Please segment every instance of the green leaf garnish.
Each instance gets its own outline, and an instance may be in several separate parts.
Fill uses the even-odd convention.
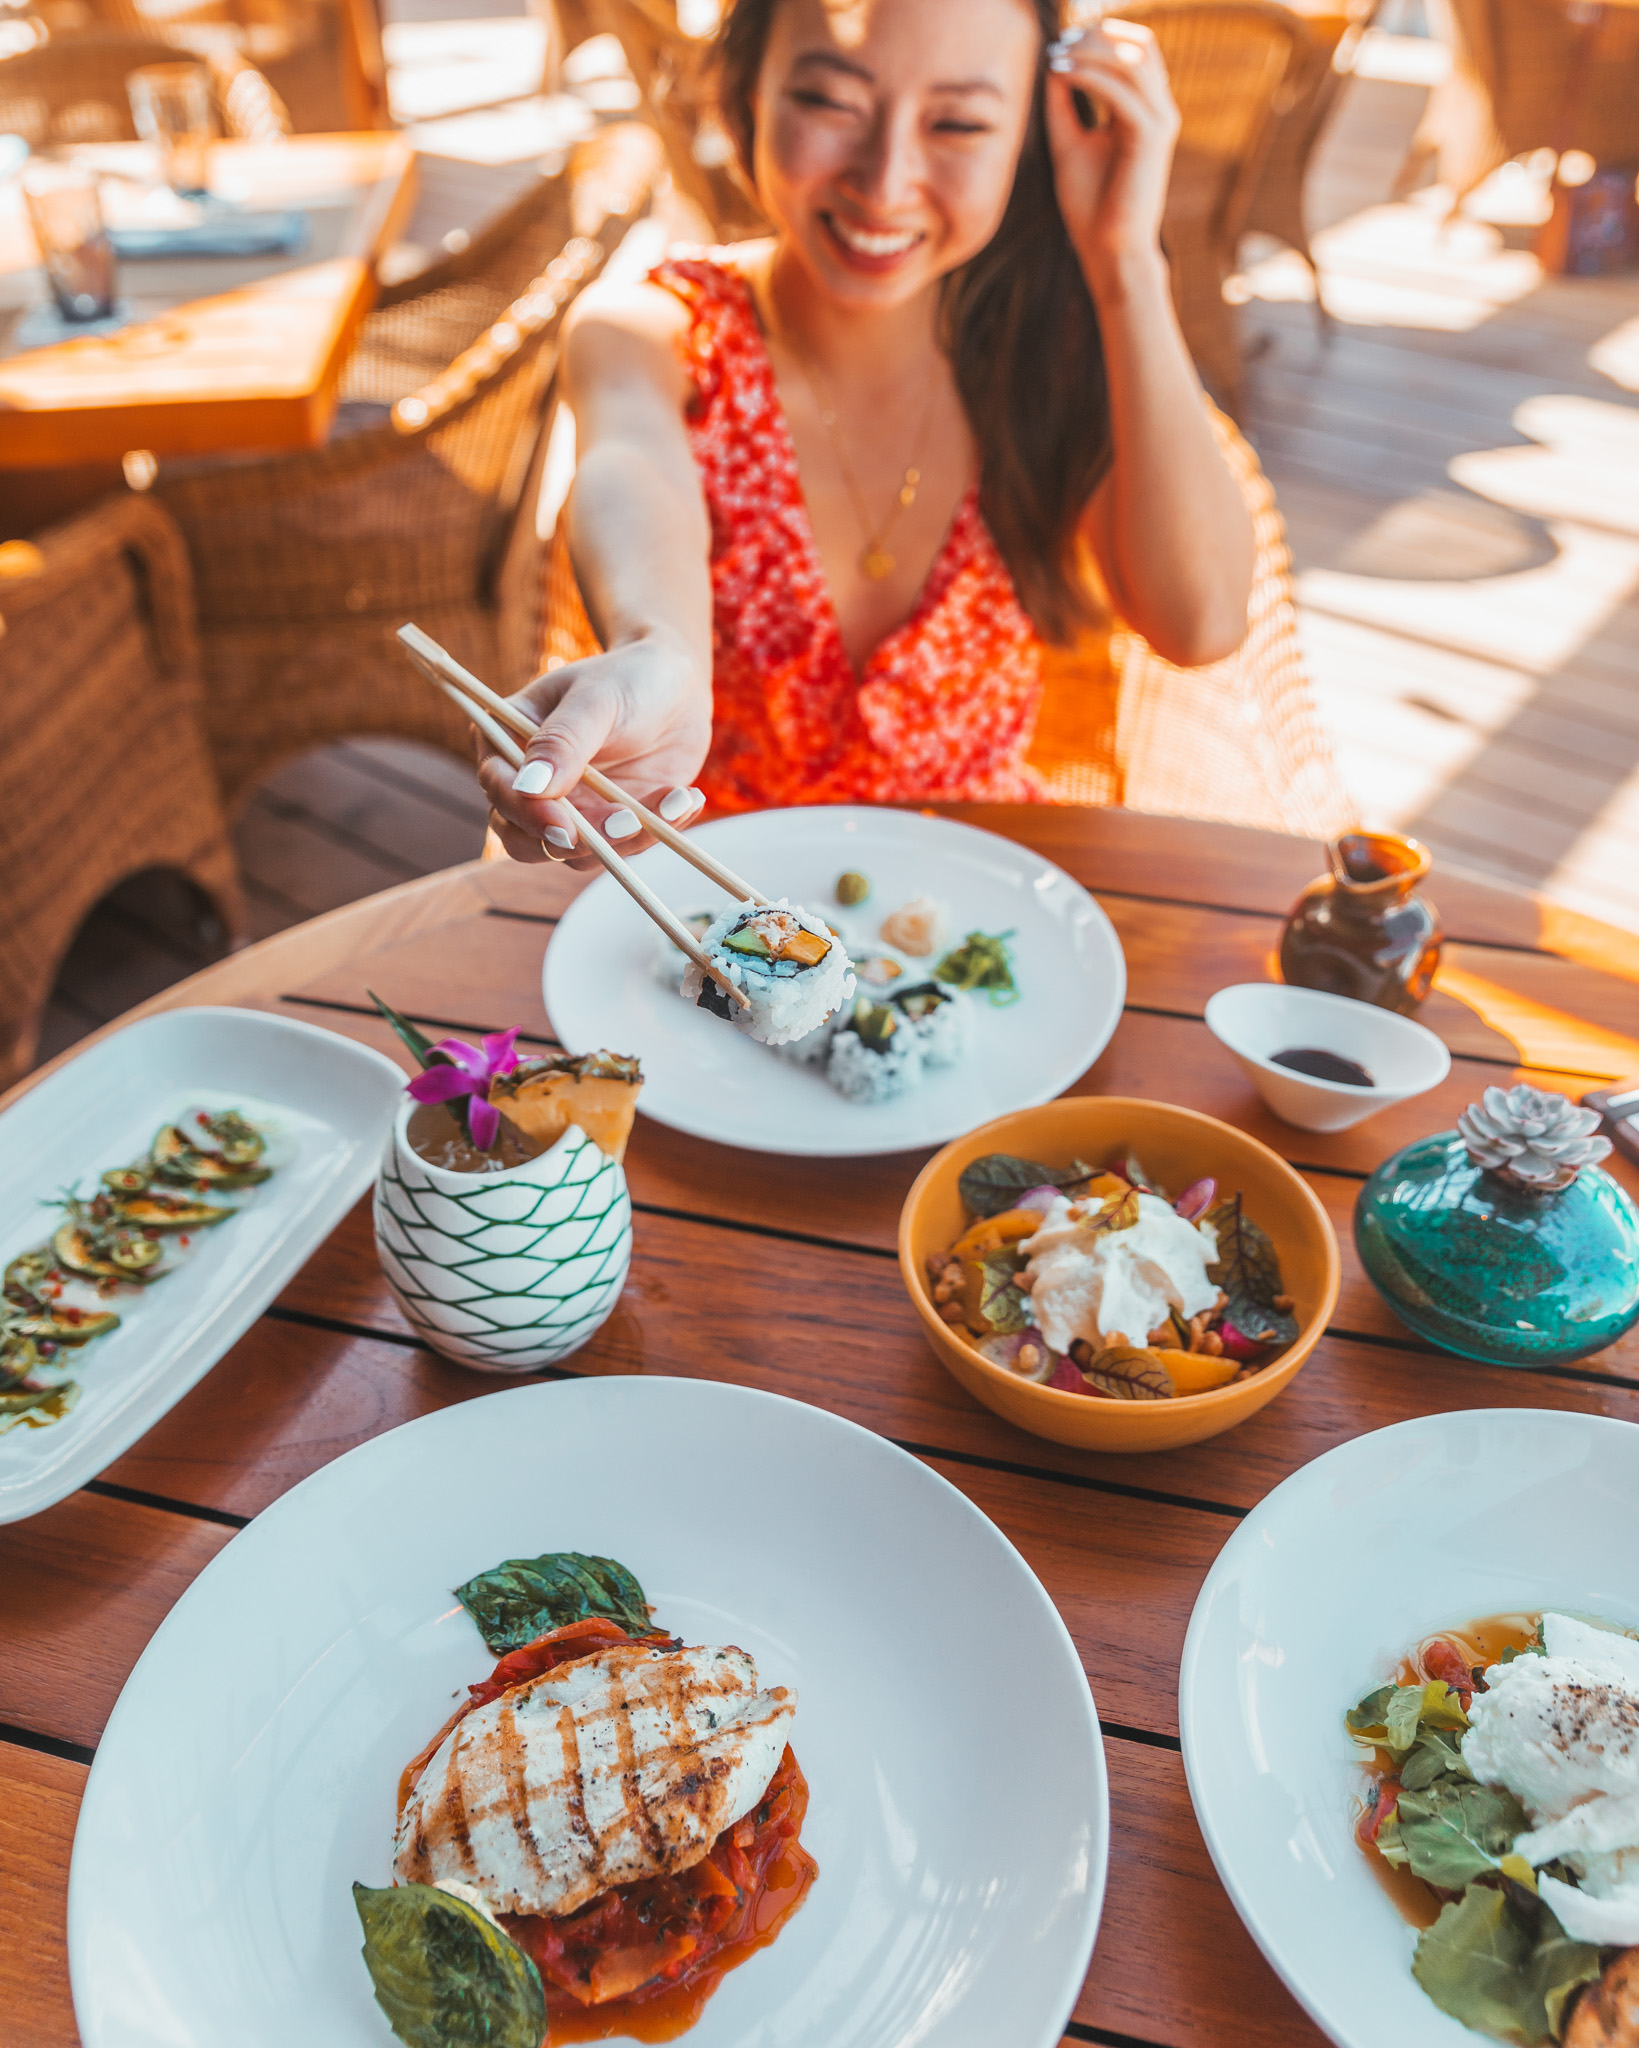
[[[1087,1181],[1091,1171],[1079,1162],[1068,1168],[1053,1168],[1025,1158],[998,1153],[983,1156],[970,1163],[959,1176],[958,1193],[969,1215],[981,1219],[1000,1214],[1016,1206],[1018,1196],[1038,1186],[1052,1185],[1066,1191]]]
[[[1276,1297],[1284,1295],[1278,1256],[1267,1232],[1245,1215],[1240,1192],[1215,1204],[1203,1219],[1217,1234],[1217,1257],[1207,1268],[1207,1278],[1230,1298],[1224,1314],[1242,1334],[1262,1343],[1289,1343],[1296,1340],[1297,1325],[1293,1316],[1274,1307]],[[1249,1330],[1241,1320],[1245,1314],[1256,1326]]]
[[[499,1656],[578,1620],[607,1617],[636,1637],[653,1632],[642,1588],[634,1576],[615,1560],[576,1553],[549,1553],[537,1558],[508,1560],[455,1589],[493,1654]]]
[[[1096,1354],[1083,1370],[1088,1382],[1108,1397],[1131,1401],[1169,1399],[1175,1393],[1175,1383],[1160,1360],[1148,1348],[1112,1346]]]
[[[1008,1249],[989,1254],[980,1261],[983,1277],[979,1299],[979,1313],[996,1334],[1012,1334],[1028,1327],[1030,1320],[1028,1299],[1017,1285],[1017,1275],[1027,1261],[1015,1251]]]
[[[363,1953],[379,2004],[398,2038],[412,2048],[539,2048],[548,2023],[544,1995],[537,1967],[503,1932],[469,1904],[432,1887],[418,1885],[373,1889],[354,1883],[353,1897],[365,1934]]]
[[[1420,1734],[1414,1747],[1400,1768],[1399,1775],[1402,1786],[1408,1791],[1421,1791],[1443,1775],[1465,1778],[1469,1775],[1456,1742],[1448,1734],[1437,1729],[1425,1728]]]
[[[1459,1891],[1476,1877],[1495,1870],[1518,1836],[1531,1825],[1523,1807],[1511,1793],[1464,1779],[1442,1777],[1420,1790],[1402,1790],[1396,1807],[1400,1831],[1412,1873],[1445,1890]]]
[[[1017,1001],[1020,993],[1014,981],[1006,940],[1012,936],[1012,932],[990,935],[975,931],[968,933],[962,945],[947,953],[935,966],[933,972],[937,980],[961,989],[986,991],[993,1006],[1004,1006]]]
[[[1460,1899],[1446,1904],[1437,1921],[1420,1935],[1412,1967],[1417,1982],[1442,2011],[1477,2031],[1534,2045],[1557,2039],[1571,1991],[1601,1975],[1600,1950],[1569,1939],[1547,1908],[1518,1906],[1504,1891],[1491,1885],[1472,1885]]]
[[[367,994],[378,1010],[423,1069],[447,1062],[446,1056],[437,1052],[432,1042],[410,1021],[388,1005],[372,990],[366,989]]]

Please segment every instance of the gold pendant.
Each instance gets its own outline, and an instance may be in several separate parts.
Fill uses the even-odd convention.
[[[871,542],[859,557],[859,567],[867,579],[879,582],[890,575],[896,567],[896,558],[877,543]]]

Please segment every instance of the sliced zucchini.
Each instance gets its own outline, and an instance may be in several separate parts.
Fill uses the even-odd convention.
[[[117,1213],[123,1223],[149,1230],[176,1232],[210,1227],[226,1220],[234,1213],[233,1209],[151,1189],[138,1195],[117,1201]]]
[[[52,1237],[52,1248],[57,1261],[67,1269],[87,1277],[125,1281],[141,1284],[156,1276],[147,1270],[157,1264],[162,1255],[162,1248],[157,1242],[134,1233],[129,1236],[111,1234],[107,1257],[95,1248],[80,1225],[72,1217],[57,1228]]]

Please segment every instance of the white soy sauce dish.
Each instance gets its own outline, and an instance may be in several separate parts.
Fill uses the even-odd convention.
[[[1393,1011],[1330,993],[1279,984],[1239,984],[1214,993],[1205,1007],[1205,1022],[1251,1080],[1272,1112],[1287,1124],[1314,1132],[1348,1130],[1374,1113],[1434,1089],[1449,1073],[1450,1055],[1444,1043],[1429,1029]],[[1317,1078],[1275,1063],[1272,1055],[1299,1049],[1328,1051],[1356,1063],[1373,1077],[1371,1087]]]

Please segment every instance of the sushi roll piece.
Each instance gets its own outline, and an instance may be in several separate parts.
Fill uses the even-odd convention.
[[[921,1049],[924,1062],[930,1069],[956,1066],[969,1049],[972,1036],[972,1000],[960,990],[930,980],[891,992],[886,1001],[901,1017]]]
[[[891,1007],[861,997],[834,1036],[827,1065],[827,1078],[832,1086],[851,1100],[866,1103],[888,1100],[915,1088],[923,1079],[924,1055],[913,1026]]]
[[[782,899],[769,907],[741,902],[717,918],[702,937],[702,946],[749,999],[747,1005],[736,1004],[704,970],[691,961],[683,978],[681,992],[686,1000],[732,1022],[739,1031],[776,1048],[808,1037],[854,995],[854,978],[846,948],[822,918]]]

